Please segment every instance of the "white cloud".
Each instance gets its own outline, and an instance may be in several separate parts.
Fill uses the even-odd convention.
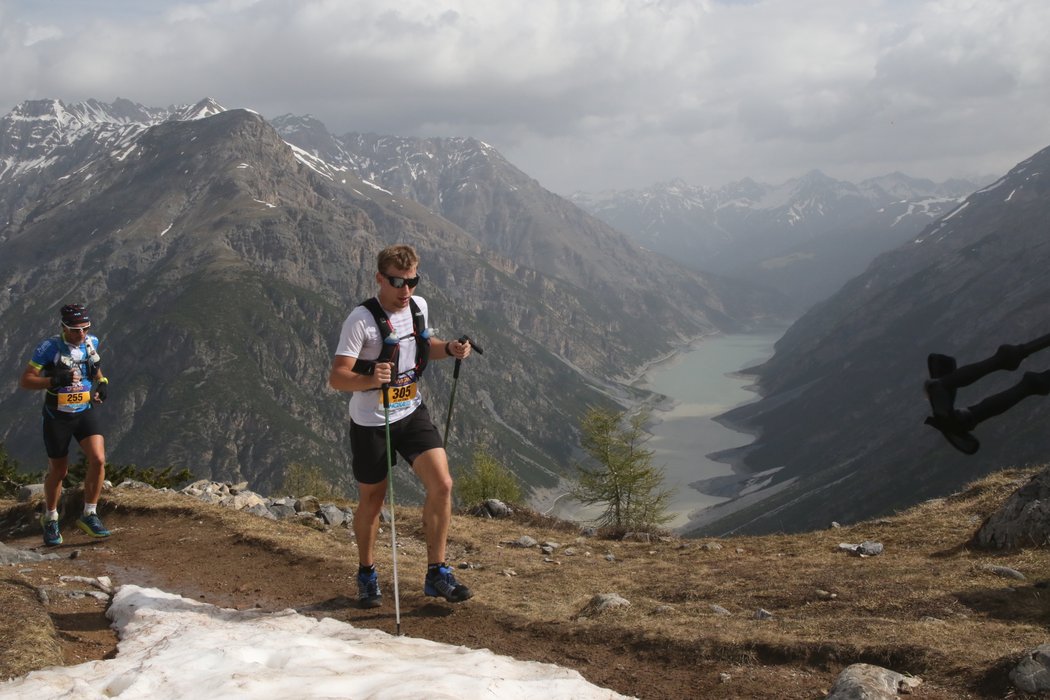
[[[24,36],[24,42],[25,46],[31,46],[39,42],[51,39],[57,39],[62,36],[62,32],[57,26],[51,25],[31,25],[26,28]]]
[[[774,181],[816,168],[853,179],[898,169],[927,177],[1002,171],[1050,141],[1045,115],[1050,101],[1050,52],[1043,41],[1050,27],[1050,4],[1039,0],[851,0],[770,0],[740,3],[661,0],[534,0],[528,3],[498,3],[481,0],[406,0],[394,4],[373,0],[237,0],[144,4],[100,2],[93,13],[46,14],[36,6],[70,5],[71,1],[0,2],[0,19],[14,18],[13,28],[0,29],[0,57],[10,56],[0,95],[10,107],[29,97],[50,96],[68,100],[122,96],[156,105],[214,97],[228,106],[252,107],[269,116],[287,112],[315,114],[335,132],[366,131],[404,135],[474,135],[491,143],[527,172],[556,191],[636,186],[678,175],[697,184],[718,184],[746,175]],[[34,27],[56,26],[63,34],[27,43]]]

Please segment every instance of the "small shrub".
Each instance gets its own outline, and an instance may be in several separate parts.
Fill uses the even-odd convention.
[[[320,467],[313,465],[306,465],[299,463],[292,463],[286,469],[280,490],[280,495],[297,497],[308,496],[313,496],[321,500],[328,500],[345,498],[344,494],[325,477]]]
[[[469,505],[479,503],[488,499],[497,499],[509,504],[519,504],[522,499],[522,492],[519,482],[513,473],[502,465],[483,448],[479,448],[474,453],[471,468],[456,480],[455,491],[460,503]]]
[[[119,484],[126,480],[133,480],[145,483],[155,488],[176,488],[193,479],[194,475],[188,468],[178,469],[172,466],[162,468],[154,467],[141,468],[134,464],[122,465],[107,463],[105,467],[105,478],[114,484]],[[70,488],[82,485],[87,469],[87,458],[82,452],[79,458],[75,463],[70,464],[67,475],[63,482],[64,487]]]
[[[5,443],[0,442],[0,497],[9,497],[15,495],[22,486],[30,482],[32,478],[30,475],[19,473],[19,463],[8,455]]]

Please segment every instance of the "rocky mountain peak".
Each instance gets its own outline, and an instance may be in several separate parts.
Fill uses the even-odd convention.
[[[63,139],[29,159],[23,143],[0,183],[0,199],[9,217],[0,224],[0,312],[13,330],[0,340],[0,350],[22,358],[53,324],[53,309],[44,301],[75,295],[90,304],[105,339],[107,368],[116,391],[106,408],[114,420],[106,442],[114,461],[187,466],[200,476],[249,481],[267,490],[280,483],[284,469],[293,462],[317,464],[339,484],[346,481],[345,397],[327,389],[325,381],[339,327],[353,305],[373,292],[376,252],[393,241],[413,244],[425,261],[425,295],[437,326],[450,336],[469,331],[489,352],[469,369],[478,400],[457,410],[456,459],[468,458],[474,444],[489,444],[528,485],[552,485],[570,460],[579,413],[590,403],[611,404],[626,397],[614,380],[682,340],[719,329],[739,329],[781,312],[775,295],[677,268],[666,283],[668,264],[542,187],[478,139],[332,138],[315,119],[282,117],[275,128],[256,113],[204,101],[187,108],[143,109],[149,123],[121,122],[134,108],[122,103],[117,121],[100,102],[90,105],[94,127],[62,131]],[[36,425],[19,420],[39,398],[11,388],[0,397],[0,437],[23,460],[39,452]],[[448,397],[449,371],[436,362],[425,387],[432,396]],[[418,481],[395,475],[407,497],[418,496]],[[676,309],[667,299],[690,299],[688,306]]]
[[[206,98],[193,105],[186,107],[180,108],[174,111],[171,118],[180,121],[187,121],[206,118],[221,113],[227,109],[211,98]]]

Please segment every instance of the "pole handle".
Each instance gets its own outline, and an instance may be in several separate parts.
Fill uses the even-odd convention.
[[[485,350],[466,334],[465,334],[459,337],[457,342],[470,344],[471,348],[479,354],[483,355]],[[462,363],[461,359],[457,358],[455,362],[453,374],[453,380],[458,379]]]
[[[463,334],[457,341],[461,343],[465,342],[469,342],[473,350],[482,355],[484,354],[484,350],[476,341],[472,339],[467,335]]]

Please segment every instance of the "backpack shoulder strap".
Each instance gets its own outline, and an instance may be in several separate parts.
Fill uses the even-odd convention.
[[[55,346],[57,354],[64,364],[72,362],[72,356],[64,339],[61,335],[56,335],[51,337],[51,341]]]
[[[85,339],[84,346],[86,350],[85,357],[87,364],[87,376],[93,379],[101,360],[94,343],[89,335],[85,335]]]
[[[374,374],[375,363],[395,361],[398,348],[397,344],[389,344],[385,341],[393,332],[393,327],[388,316],[381,306],[376,297],[371,297],[358,304],[370,312],[380,333],[383,343],[378,357],[372,360],[357,359],[352,369],[353,373],[369,375]]]
[[[371,297],[360,304],[370,311],[381,335],[383,343],[378,357],[374,362],[387,362],[392,361],[396,358],[398,349],[398,344],[386,341],[395,331],[387,313],[382,308],[376,297]]]
[[[416,359],[415,373],[417,380],[423,373],[429,360],[430,342],[430,334],[426,327],[426,320],[421,310],[413,297],[409,299],[413,322],[413,331],[416,343]]]
[[[385,362],[398,362],[399,342],[386,342],[394,330],[389,318],[376,297],[371,297],[360,304],[372,314],[383,341],[379,356],[373,360],[357,360],[351,371],[360,374],[372,374],[376,363]],[[416,343],[416,350],[414,374],[417,379],[421,376],[427,364],[429,356],[429,336],[427,332],[424,315],[415,300],[410,298],[409,302],[413,324],[413,333]]]

